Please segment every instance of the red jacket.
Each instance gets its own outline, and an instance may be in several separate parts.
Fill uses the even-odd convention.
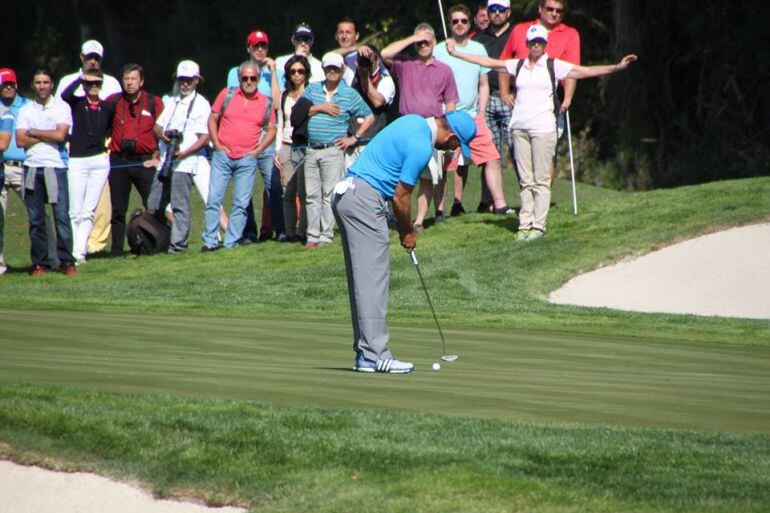
[[[163,108],[162,100],[154,95],[150,95],[142,90],[136,102],[130,104],[124,93],[113,95],[106,100],[115,103],[115,110],[112,127],[112,137],[109,147],[109,151],[120,154],[122,141],[130,139],[136,140],[136,149],[133,155],[149,155],[155,153],[158,148],[157,140],[153,132],[154,125]],[[154,110],[150,107],[150,96],[155,106]],[[123,155],[128,158],[132,155]]]

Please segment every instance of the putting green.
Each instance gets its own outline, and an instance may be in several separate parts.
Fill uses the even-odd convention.
[[[395,409],[453,415],[596,425],[619,425],[736,432],[770,433],[770,349],[670,343],[641,339],[470,329],[446,331],[450,351],[461,354],[458,363],[444,363],[441,372],[429,370],[440,354],[440,342],[434,329],[397,326],[391,329],[391,347],[398,358],[414,361],[418,372],[404,376],[366,375],[352,372],[351,328],[348,324],[298,320],[102,314],[62,312],[0,311],[0,383],[51,384],[128,393],[161,393],[286,404]]]

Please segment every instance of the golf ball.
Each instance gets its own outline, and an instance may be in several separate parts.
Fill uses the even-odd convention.
[[[437,362],[434,362],[432,365],[432,369],[435,371],[439,371],[441,369],[441,365]]]

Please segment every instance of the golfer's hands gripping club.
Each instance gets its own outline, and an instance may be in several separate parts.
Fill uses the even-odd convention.
[[[413,228],[411,231],[405,234],[400,234],[400,240],[401,244],[409,253],[413,255],[413,252],[416,246],[416,241],[417,235]]]

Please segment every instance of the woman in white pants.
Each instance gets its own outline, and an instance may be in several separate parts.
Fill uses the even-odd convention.
[[[557,139],[556,114],[558,102],[555,96],[556,82],[566,78],[579,79],[601,76],[625,69],[638,58],[634,55],[626,55],[618,64],[584,67],[556,59],[550,59],[545,52],[548,35],[547,29],[541,25],[533,25],[528,29],[526,37],[529,56],[523,61],[518,59],[502,60],[458,52],[453,40],[447,40],[447,49],[451,55],[466,61],[492,68],[496,71],[506,71],[515,77],[516,99],[512,114],[510,127],[521,191],[521,207],[519,215],[519,229],[515,235],[516,241],[534,240],[545,235],[547,215],[550,203],[550,164],[554,157]]]
[[[73,255],[77,263],[85,263],[89,236],[93,228],[94,213],[103,189],[107,182],[110,166],[105,147],[105,141],[111,128],[114,111],[114,104],[100,99],[99,94],[103,80],[102,72],[97,70],[88,72],[77,79],[62,92],[62,98],[71,106],[73,121],[70,137],[70,155],[68,171],[69,214],[71,219],[73,238]],[[86,96],[76,96],[76,91],[81,87]]]

